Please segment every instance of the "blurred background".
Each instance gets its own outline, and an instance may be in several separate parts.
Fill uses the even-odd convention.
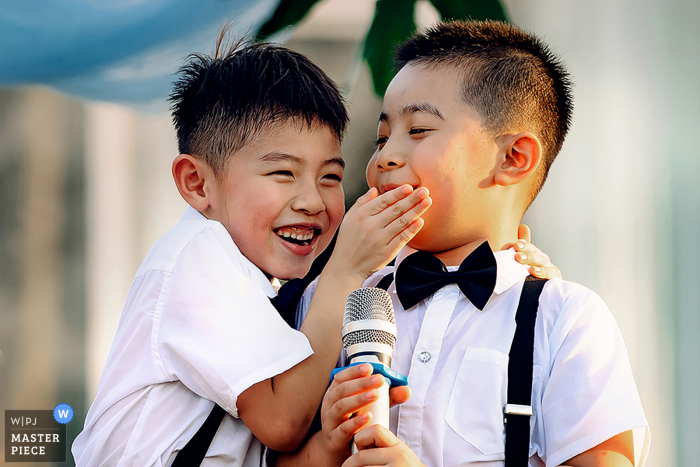
[[[591,0],[567,3],[557,0],[452,1],[444,0],[299,0],[115,1],[75,0],[71,2],[16,2],[0,10],[0,409],[50,409],[63,402],[75,408],[75,419],[68,424],[69,444],[80,431],[113,338],[127,291],[138,265],[156,239],[177,222],[185,207],[171,179],[170,164],[178,152],[166,102],[175,70],[189,52],[211,52],[222,23],[232,19],[235,34],[258,32],[310,56],[343,87],[353,119],[343,148],[348,167],[345,185],[348,206],[365,190],[364,167],[372,151],[387,73],[387,51],[415,26],[421,29],[445,17],[501,17],[542,37],[567,63],[576,86],[573,128],[543,190],[524,219],[533,229],[533,242],[549,254],[566,278],[595,289],[613,310],[625,339],[653,438],[648,466],[695,466],[700,458],[700,257],[697,244],[700,219],[700,149],[696,140],[700,123],[700,4],[695,0]],[[0,437],[0,459],[4,459],[4,437]]]

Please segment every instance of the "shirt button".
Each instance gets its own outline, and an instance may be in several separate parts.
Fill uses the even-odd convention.
[[[431,354],[427,351],[422,351],[419,355],[418,357],[421,362],[423,363],[427,363],[431,358]]]

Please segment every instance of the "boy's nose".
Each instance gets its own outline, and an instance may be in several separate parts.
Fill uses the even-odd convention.
[[[311,187],[309,186],[304,186],[294,199],[291,206],[293,210],[303,212],[309,215],[314,215],[322,212],[325,208],[325,204],[319,191],[316,186]]]
[[[397,151],[392,150],[386,146],[379,152],[375,162],[375,165],[378,170],[383,171],[399,168],[404,166],[406,162],[405,158]]]

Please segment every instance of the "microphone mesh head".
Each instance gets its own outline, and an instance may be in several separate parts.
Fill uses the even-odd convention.
[[[353,291],[348,297],[346,304],[343,325],[356,321],[371,320],[382,320],[395,324],[395,320],[392,300],[388,293],[384,290],[379,288],[362,288]],[[364,343],[379,343],[389,345],[392,349],[395,347],[396,335],[380,330],[358,330],[360,331],[349,332],[343,336],[343,343],[345,348],[355,344]]]

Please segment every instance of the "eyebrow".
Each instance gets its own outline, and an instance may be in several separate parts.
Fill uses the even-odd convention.
[[[287,162],[299,165],[303,165],[306,161],[302,158],[291,154],[275,152],[270,153],[266,154],[259,159],[262,162],[272,163],[281,162]],[[345,163],[343,159],[339,157],[335,157],[330,159],[325,160],[322,164],[323,166],[332,165],[338,165],[344,169],[345,167]]]
[[[340,157],[335,157],[324,161],[322,165],[324,166],[331,165],[338,165],[343,169],[345,169],[345,161]]]
[[[399,117],[401,118],[414,113],[423,112],[431,114],[444,121],[446,121],[445,117],[442,114],[437,107],[432,104],[428,102],[420,102],[408,104],[401,109],[398,113]],[[380,115],[379,122],[389,122],[390,118],[388,114],[383,111]]]
[[[267,154],[266,154],[260,158],[260,162],[268,162],[272,163],[279,162],[289,162],[297,164],[303,164],[303,159],[297,156],[285,153],[272,152]]]

